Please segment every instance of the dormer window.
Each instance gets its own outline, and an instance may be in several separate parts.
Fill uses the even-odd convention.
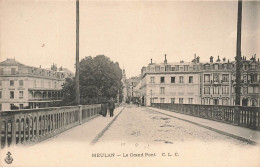
[[[11,68],[11,75],[15,75],[16,73],[16,68]]]
[[[204,70],[209,70],[210,69],[210,65],[209,64],[205,64],[204,66]]]
[[[214,70],[218,70],[219,69],[219,65],[218,64],[214,64]]]

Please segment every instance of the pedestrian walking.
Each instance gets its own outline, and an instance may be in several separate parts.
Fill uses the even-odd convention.
[[[111,98],[108,103],[108,107],[110,112],[110,117],[113,117],[114,115],[115,104],[112,97]]]
[[[108,100],[107,102],[106,97],[103,102],[101,104],[101,110],[99,114],[103,115],[105,118],[107,114],[108,104]]]

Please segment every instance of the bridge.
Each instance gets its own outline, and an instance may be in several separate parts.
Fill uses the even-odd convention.
[[[98,157],[103,157],[116,156],[111,162],[115,162],[126,155],[121,151],[128,152],[129,157],[142,156],[146,155],[139,153],[145,150],[148,156],[155,157],[150,159],[153,163],[158,163],[158,154],[163,155],[170,155],[176,157],[173,161],[182,155],[193,155],[195,152],[186,152],[192,147],[198,153],[203,154],[199,150],[204,147],[210,150],[213,157],[218,157],[219,151],[242,151],[251,155],[257,159],[254,155],[258,155],[255,150],[260,142],[260,107],[224,106],[179,104],[153,103],[151,107],[139,107],[135,105],[117,105],[114,117],[104,117],[100,115],[101,105],[86,105],[63,107],[35,109],[1,112],[1,148],[4,153],[10,151],[15,159],[16,165],[27,166],[36,166],[40,161],[42,166],[49,166],[48,161],[59,166],[70,166],[75,163],[82,166],[77,159],[86,163],[90,162],[98,166],[99,161]],[[6,155],[1,153],[1,157],[3,160]],[[216,149],[216,145],[221,146],[220,150]],[[239,160],[233,163],[241,163]]]

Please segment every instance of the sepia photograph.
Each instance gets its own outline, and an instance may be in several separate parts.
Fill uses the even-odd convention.
[[[1,130],[0,167],[7,167],[177,167],[260,167],[260,11],[260,1],[238,0],[225,1],[213,0],[9,0],[0,0],[0,124]]]

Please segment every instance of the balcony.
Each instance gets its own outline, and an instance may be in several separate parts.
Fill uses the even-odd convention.
[[[63,98],[61,97],[44,97],[40,98],[29,98],[29,101],[59,101]]]

